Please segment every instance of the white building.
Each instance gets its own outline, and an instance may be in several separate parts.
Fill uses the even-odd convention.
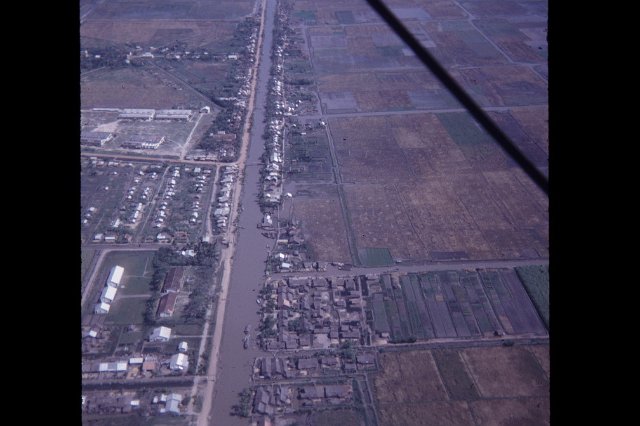
[[[157,120],[183,120],[188,121],[192,118],[193,112],[192,110],[170,109],[172,110],[160,110],[156,111],[155,118]]]
[[[147,120],[153,120],[155,113],[155,109],[123,109],[120,113],[118,117],[120,119],[126,119]]]
[[[112,303],[115,298],[115,296],[117,292],[117,287],[105,286],[101,294],[100,301],[104,303]]]
[[[144,360],[142,357],[134,357],[129,359],[129,363],[130,365],[134,365],[143,364]]]
[[[169,340],[171,335],[171,329],[167,327],[162,326],[154,329],[152,333],[149,338],[151,342],[158,341],[163,341],[165,342]]]
[[[124,268],[120,266],[116,265],[111,270],[109,276],[107,280],[107,285],[112,287],[116,287],[117,288],[120,284],[124,271]]]
[[[187,355],[183,353],[179,353],[172,356],[170,362],[170,369],[176,371],[183,371],[187,369],[188,369],[189,364]]]
[[[188,344],[186,341],[182,341],[178,346],[178,351],[184,353],[188,351]]]
[[[181,404],[182,400],[182,395],[174,393],[173,393],[168,396],[166,403],[166,411],[173,414],[180,415],[180,411],[179,406]]]
[[[110,308],[110,304],[102,302],[95,305],[94,313],[97,314],[106,314],[109,312]]]

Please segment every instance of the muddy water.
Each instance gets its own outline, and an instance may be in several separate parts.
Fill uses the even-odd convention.
[[[239,215],[239,226],[237,242],[225,315],[217,379],[214,392],[210,425],[248,425],[247,419],[230,415],[233,406],[239,402],[238,393],[249,386],[253,360],[264,353],[257,348],[255,334],[258,327],[258,321],[256,297],[264,279],[267,245],[271,245],[273,241],[262,236],[257,226],[262,217],[258,203],[258,197],[260,185],[259,162],[264,149],[264,143],[262,136],[265,130],[265,108],[270,70],[276,0],[266,0],[265,30],[258,73],[257,88],[253,121],[250,137],[250,145],[246,164],[244,186],[241,201],[243,210]],[[243,345],[244,330],[247,324],[251,324],[251,348],[244,350]]]

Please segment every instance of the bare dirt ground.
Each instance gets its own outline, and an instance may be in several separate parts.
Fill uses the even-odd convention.
[[[379,355],[380,371],[373,376],[373,388],[380,425],[470,425],[533,426],[549,424],[549,383],[546,375],[533,353],[537,353],[548,366],[548,344],[506,347],[502,346],[439,350],[421,350],[383,353]]]
[[[534,356],[524,348],[516,346],[512,347],[474,348],[464,350],[461,355],[472,375],[482,397],[499,397],[548,396],[549,390],[549,381],[543,376],[543,371]]]

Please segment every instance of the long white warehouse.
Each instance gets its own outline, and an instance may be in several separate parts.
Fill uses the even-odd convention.
[[[107,280],[107,285],[113,287],[118,287],[119,285],[124,272],[124,268],[120,266],[116,265],[111,270],[109,276]]]

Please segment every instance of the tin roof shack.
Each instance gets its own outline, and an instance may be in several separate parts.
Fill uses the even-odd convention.
[[[171,328],[170,328],[162,326],[154,329],[149,338],[150,342],[165,342],[169,340],[171,336]]]
[[[358,364],[358,369],[371,369],[376,367],[376,363],[375,360],[376,358],[374,354],[370,353],[364,353],[356,356],[357,366]]]
[[[114,138],[114,134],[109,132],[89,131],[81,131],[81,144],[89,146],[96,146],[100,147],[105,145],[106,143]]]
[[[299,358],[297,361],[297,367],[300,372],[304,375],[312,374],[318,371],[318,360],[315,358]]]
[[[271,415],[275,413],[275,409],[270,404],[271,395],[265,387],[259,387],[256,392],[253,405],[254,411],[258,413],[263,414]]]
[[[179,292],[181,288],[184,269],[183,267],[172,267],[167,273],[164,280],[162,292],[167,293],[171,292],[175,293]]]
[[[299,392],[299,397],[302,401],[302,406],[310,406],[315,405],[322,402],[324,398],[325,394],[324,386],[317,386],[309,385],[301,388]]]
[[[340,363],[338,357],[334,356],[327,356],[321,358],[321,365],[323,372],[339,371],[340,369]]]

